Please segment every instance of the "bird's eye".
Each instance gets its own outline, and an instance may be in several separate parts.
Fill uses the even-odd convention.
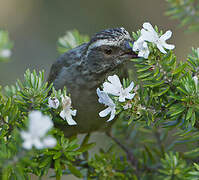
[[[112,52],[113,51],[109,48],[108,48],[104,50],[105,54],[110,55]]]

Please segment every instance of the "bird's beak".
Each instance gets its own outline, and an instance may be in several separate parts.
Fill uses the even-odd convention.
[[[137,52],[136,54],[133,50],[133,41],[129,40],[125,40],[124,43],[124,47],[123,45],[124,49],[123,48],[124,52],[124,55],[128,55],[131,59],[136,58],[138,58]]]

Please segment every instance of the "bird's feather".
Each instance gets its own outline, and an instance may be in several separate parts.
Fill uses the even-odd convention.
[[[73,64],[81,60],[82,57],[80,56],[83,56],[84,52],[85,51],[87,47],[87,43],[85,43],[81,45],[68,51],[63,54],[52,64],[49,75],[48,80],[47,80],[49,84],[50,84],[55,81],[55,80],[59,75],[61,72],[63,67],[68,67]]]

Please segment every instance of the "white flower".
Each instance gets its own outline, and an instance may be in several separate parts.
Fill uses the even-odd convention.
[[[100,103],[105,105],[108,106],[108,107],[99,113],[100,118],[101,117],[104,117],[111,113],[110,118],[106,121],[110,121],[114,119],[116,111],[115,108],[116,107],[114,103],[111,98],[110,98],[106,92],[102,91],[101,92],[99,88],[97,88],[97,94],[99,98],[98,100],[99,102]]]
[[[145,57],[143,58],[147,59],[150,53],[150,51],[149,51],[147,43],[143,40],[141,39],[143,38],[139,38],[134,44],[133,47],[133,51],[139,51],[138,56],[139,57]]]
[[[44,146],[50,148],[54,147],[56,144],[56,139],[51,136],[48,136],[44,138],[43,141]]]
[[[48,116],[42,115],[43,114],[39,111],[32,111],[29,115],[29,122],[28,131],[23,131],[21,132],[21,136],[24,141],[23,143],[23,147],[26,149],[31,149],[33,145],[34,146],[38,149],[46,148],[49,147],[53,147],[56,145],[56,141],[53,137],[49,136],[45,137],[46,133],[53,127],[53,123],[51,119]]]
[[[53,97],[49,97],[48,102],[48,106],[51,108],[57,109],[59,106],[59,100],[55,97],[51,98]]]
[[[119,96],[119,101],[124,103],[125,99],[129,99],[129,100],[133,98],[135,95],[135,93],[131,94],[130,92],[131,92],[134,86],[134,84],[132,81],[130,85],[128,85],[130,86],[124,89],[125,88],[123,88],[119,78],[117,75],[113,75],[108,77],[108,81],[109,81],[111,82],[107,82],[103,83],[103,91],[109,94],[111,94],[115,96]]]
[[[195,86],[197,90],[198,84],[198,78],[196,75],[194,77],[193,75],[193,79],[195,84]]]
[[[161,52],[165,54],[166,53],[168,53],[164,50],[166,49],[170,49],[169,50],[176,48],[175,47],[174,45],[167,44],[166,41],[167,40],[171,37],[172,33],[169,29],[169,31],[166,31],[166,33],[159,37],[157,32],[154,29],[150,23],[147,22],[143,24],[143,29],[141,31],[141,36],[144,41],[148,41],[149,42],[155,43],[157,47]]]
[[[4,58],[9,58],[11,55],[11,51],[8,49],[4,49],[0,51],[0,56]]]
[[[195,49],[197,50],[197,55],[199,58],[199,48]]]
[[[60,113],[60,116],[65,120],[66,120],[69,125],[76,125],[77,123],[73,120],[72,116],[76,116],[77,110],[72,110],[71,107],[72,109],[71,104],[71,98],[67,96],[64,97],[63,95],[61,96],[62,100],[62,105],[63,109]]]

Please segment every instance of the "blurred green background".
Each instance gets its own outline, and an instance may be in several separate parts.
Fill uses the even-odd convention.
[[[56,44],[58,37],[64,35],[65,31],[76,28],[82,33],[92,35],[97,32],[106,28],[123,26],[130,32],[138,30],[142,26],[143,22],[149,21],[154,25],[156,24],[161,29],[165,31],[170,29],[174,32],[172,38],[169,42],[176,45],[176,53],[179,60],[183,60],[190,51],[192,46],[197,47],[199,43],[196,33],[185,34],[183,29],[177,27],[178,21],[174,21],[165,16],[164,14],[167,8],[167,3],[163,0],[152,0],[148,1],[144,0],[102,0],[98,1],[94,0],[44,0],[0,0],[0,28],[8,30],[10,34],[10,38],[14,41],[14,46],[12,58],[9,62],[4,62],[0,64],[0,85],[7,85],[15,82],[17,78],[22,78],[24,73],[27,68],[39,70],[44,69],[46,70],[46,77],[53,61],[55,61],[58,55],[56,51]]]

